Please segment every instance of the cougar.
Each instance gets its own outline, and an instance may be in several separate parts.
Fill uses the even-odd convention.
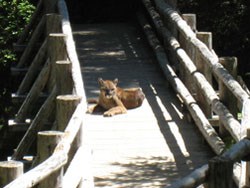
[[[104,111],[103,115],[109,117],[110,117],[117,114],[123,114],[127,112],[127,109],[132,109],[141,106],[145,97],[145,96],[141,88],[133,88],[123,89],[119,87],[117,87],[118,82],[117,78],[112,81],[113,80],[104,80],[101,78],[99,78],[98,81],[100,88],[99,100],[91,99],[87,101],[90,103],[98,103],[88,109],[87,113],[93,113],[97,112]]]

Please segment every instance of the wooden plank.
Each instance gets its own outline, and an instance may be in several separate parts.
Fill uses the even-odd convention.
[[[146,99],[141,107],[132,110],[128,110],[127,114],[119,115],[109,118],[105,118],[101,115],[85,115],[83,138],[84,147],[92,148],[92,156],[93,174],[95,178],[95,187],[102,187],[162,187],[181,176],[185,175],[198,166],[205,163],[211,155],[206,145],[202,144],[199,133],[194,126],[186,122],[182,113],[180,102],[173,92],[167,87],[166,81],[159,70],[154,58],[145,60],[144,55],[147,51],[147,47],[143,48],[145,42],[136,38],[130,24],[124,24],[123,30],[117,28],[117,34],[109,35],[114,27],[100,24],[91,26],[92,31],[97,33],[102,32],[101,36],[95,37],[95,33],[91,37],[92,42],[101,40],[106,48],[113,45],[118,46],[121,50],[126,51],[129,46],[124,46],[120,45],[123,41],[119,32],[128,33],[131,40],[131,45],[136,54],[140,49],[140,56],[134,59],[127,57],[120,61],[99,61],[96,54],[92,54],[91,61],[85,64],[84,58],[80,59],[82,68],[85,90],[88,97],[98,97],[98,84],[96,80],[100,76],[111,78],[117,76],[120,81],[120,86],[125,87],[140,86],[146,95]],[[77,36],[76,44],[79,56],[86,52],[81,51],[81,37]],[[116,40],[109,44],[110,37],[116,38]],[[87,27],[79,26],[86,29],[86,33],[89,31]],[[142,48],[137,49],[140,45]]]

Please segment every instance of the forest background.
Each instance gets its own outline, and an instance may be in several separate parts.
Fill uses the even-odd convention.
[[[218,0],[214,1],[206,0],[178,0],[178,7],[181,13],[195,13],[197,16],[197,29],[200,31],[209,31],[213,33],[213,47],[218,56],[237,56],[239,65],[238,71],[248,85],[249,88],[250,84],[250,18],[250,0]],[[13,43],[16,42],[18,37],[25,26],[28,22],[33,11],[34,11],[37,0],[0,0],[0,81],[0,130],[9,118],[9,116],[13,116],[11,108],[11,94],[13,88],[11,80],[10,68],[18,60],[18,55],[13,52]],[[69,6],[74,7],[76,0],[71,1],[69,0],[67,2]]]

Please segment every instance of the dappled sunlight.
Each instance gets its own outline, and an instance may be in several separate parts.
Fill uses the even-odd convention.
[[[89,114],[85,115],[85,123],[84,142],[85,146],[92,148],[93,172],[96,187],[132,187],[164,187],[179,178],[188,174],[194,169],[206,163],[209,156],[207,149],[201,141],[194,127],[186,122],[183,116],[181,105],[176,96],[167,85],[165,78],[159,68],[154,57],[149,48],[146,47],[142,37],[133,24],[111,24],[107,25],[97,24],[95,30],[92,24],[84,26],[83,30],[90,31],[96,31],[100,29],[101,33],[86,33],[82,35],[76,35],[77,48],[82,68],[85,89],[87,98],[98,98],[99,86],[97,81],[99,77],[112,80],[115,78],[119,79],[118,86],[122,88],[141,87],[146,97],[141,107],[129,110],[126,114],[118,115],[108,118],[103,117],[102,113],[93,115]],[[102,32],[107,31],[106,35]]]
[[[158,122],[159,127],[163,136],[176,163],[176,166],[179,171],[180,175],[186,175],[181,173],[184,171],[191,171],[196,168],[201,162],[199,157],[201,157],[199,152],[202,148],[206,148],[207,145],[202,144],[199,133],[196,129],[196,127],[187,122],[183,116],[181,109],[182,109],[179,99],[175,95],[174,93],[166,95],[161,92],[162,88],[157,85],[153,83],[150,83],[148,89],[150,88],[151,92],[146,97]],[[199,145],[198,150],[194,149]],[[196,145],[192,145],[193,142]]]
[[[112,172],[103,176],[99,176],[95,177],[95,183],[96,187],[100,187],[104,186],[109,187],[149,187],[165,187],[166,183],[179,177],[178,175],[178,171],[176,168],[175,162],[173,160],[166,157],[158,156],[160,157],[152,157],[145,158],[147,157],[142,157],[128,158],[126,162],[115,162],[111,164]],[[114,184],[117,185],[118,186],[114,186]]]

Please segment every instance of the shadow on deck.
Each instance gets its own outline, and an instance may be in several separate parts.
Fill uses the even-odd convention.
[[[93,150],[93,162],[96,187],[162,187],[170,183],[178,178],[186,175],[195,168],[207,163],[208,159],[212,157],[212,153],[208,146],[203,141],[195,125],[187,123],[182,113],[181,104],[177,97],[167,85],[166,81],[152,53],[146,43],[142,34],[136,24],[132,23],[114,24],[74,25],[74,35],[79,58],[82,65],[83,78],[87,97],[91,98],[98,96],[98,89],[97,78],[102,77],[105,79],[110,79],[119,78],[121,87],[141,87],[146,95],[146,100],[141,108],[128,111],[128,114],[116,116],[111,118],[104,118],[100,116],[89,115],[86,122],[88,131],[86,141]]]

